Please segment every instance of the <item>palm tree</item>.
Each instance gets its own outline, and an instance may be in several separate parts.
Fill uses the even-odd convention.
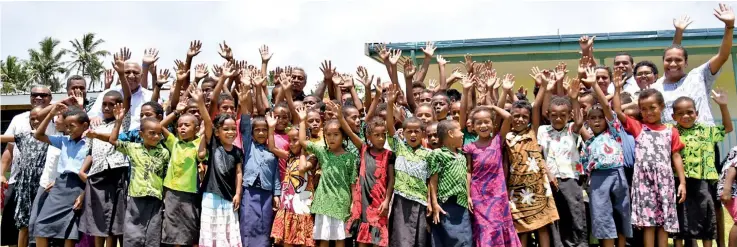
[[[24,62],[20,60],[13,56],[8,56],[6,61],[0,60],[0,81],[2,81],[2,87],[0,88],[0,92],[5,93],[14,93],[23,91],[27,90],[31,80],[30,72],[28,68]]]
[[[105,50],[98,50],[100,45],[105,42],[103,39],[95,39],[95,33],[86,33],[80,39],[76,39],[69,41],[72,45],[73,49],[67,51],[71,54],[72,60],[69,65],[68,70],[68,74],[76,69],[76,74],[80,74],[83,76],[89,76],[90,80],[88,88],[91,88],[94,83],[100,81],[101,75],[104,71],[104,66],[102,66],[102,59],[111,53]]]
[[[47,37],[39,42],[40,47],[39,50],[30,49],[28,50],[30,58],[28,64],[32,72],[32,80],[40,84],[49,86],[53,92],[58,92],[62,85],[60,80],[58,74],[67,72],[66,68],[64,68],[65,62],[62,61],[62,57],[66,54],[66,50],[61,49],[57,52],[56,48],[61,41]]]

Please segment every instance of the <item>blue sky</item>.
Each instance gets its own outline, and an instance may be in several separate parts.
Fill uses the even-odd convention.
[[[364,56],[363,47],[365,42],[394,42],[543,35],[560,34],[657,30],[672,29],[672,19],[687,14],[695,21],[689,28],[720,27],[724,25],[711,15],[718,2],[533,2],[511,1],[477,2],[459,1],[394,1],[245,1],[205,2],[5,2],[0,5],[0,55],[4,60],[9,54],[27,60],[27,49],[38,47],[37,42],[48,35],[59,39],[63,48],[72,48],[68,41],[91,31],[107,42],[101,48],[114,52],[124,45],[132,49],[134,60],[140,60],[144,49],[151,47],[160,49],[159,68],[173,66],[173,59],[184,59],[189,41],[196,39],[203,41],[203,52],[195,58],[195,63],[223,63],[217,53],[218,43],[224,40],[231,46],[237,59],[245,59],[251,63],[259,63],[258,47],[266,43],[274,53],[270,67],[291,65],[304,67],[308,72],[308,89],[323,77],[318,69],[322,60],[330,58],[341,72],[355,72],[356,66],[363,65],[373,74],[386,78],[384,67]],[[105,61],[108,67],[111,57]]]

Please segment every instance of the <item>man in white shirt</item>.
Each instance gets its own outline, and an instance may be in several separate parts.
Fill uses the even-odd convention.
[[[140,125],[140,113],[142,105],[150,100],[153,92],[141,86],[141,77],[147,77],[147,74],[141,74],[149,71],[142,71],[142,67],[138,63],[128,61],[125,66],[125,73],[128,84],[131,90],[131,108],[130,106],[131,122],[128,130],[122,130],[120,132],[139,129]],[[88,113],[92,125],[99,125],[102,120],[102,103],[103,97],[97,97],[97,98]],[[110,90],[115,90],[122,93],[122,87],[118,85],[100,93],[100,95],[104,95]]]
[[[627,92],[631,94],[640,91],[634,76],[633,71],[633,67],[634,65],[632,56],[626,52],[620,52],[615,55],[614,61],[614,69],[620,69],[624,71],[627,78],[625,78],[625,84],[623,87],[623,92]],[[614,93],[615,88],[613,83],[610,83],[607,90],[610,95]]]

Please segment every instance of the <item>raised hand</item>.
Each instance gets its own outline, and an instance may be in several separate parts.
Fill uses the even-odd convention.
[[[727,94],[724,90],[717,88],[718,89],[713,89],[711,92],[711,98],[719,105],[727,105],[728,103],[728,99]]]
[[[263,63],[267,63],[271,58],[273,54],[269,52],[269,47],[265,45],[263,45],[260,49],[259,47],[259,52]]]
[[[461,83],[463,87],[464,90],[467,90],[473,87],[476,79],[476,76],[472,74],[469,73],[468,75],[462,78]]]
[[[425,56],[430,57],[432,57],[434,54],[435,49],[436,51],[436,47],[434,43],[430,41],[428,41],[423,49],[422,47],[421,49],[425,55]]]
[[[184,80],[185,80],[187,76],[188,76],[190,71],[187,69],[186,68],[184,63],[180,60],[176,60],[174,61],[175,65],[174,69],[176,70],[176,77],[177,81]]]
[[[509,92],[514,88],[515,80],[514,81],[515,77],[511,74],[506,74],[502,80],[502,87],[505,91]]]
[[[346,73],[341,75],[341,79],[342,83],[341,88],[349,89],[354,86],[354,83],[352,75]]]
[[[226,60],[230,61],[233,57],[232,50],[226,43],[224,40],[223,43],[218,45],[220,49],[218,52],[220,56]]]
[[[585,67],[584,74],[587,76],[584,78],[582,78],[582,81],[586,87],[592,87],[596,81],[595,69],[591,67],[587,67],[586,69]],[[615,85],[616,87],[616,82]]]
[[[253,81],[254,86],[263,87],[266,85],[266,77],[262,76],[260,72],[256,71],[251,71],[251,77]]]
[[[243,77],[248,73],[242,73],[241,76],[242,78],[242,82],[239,86],[237,91],[236,89],[236,93],[238,96],[239,102],[245,102],[248,100],[251,84],[250,79],[248,80],[243,80]]]
[[[436,90],[439,86],[438,80],[434,79],[430,79],[428,85],[429,89],[432,90]]]
[[[170,74],[169,69],[163,69],[159,72],[157,80],[155,85],[160,88],[165,84],[167,83],[170,76]]]
[[[591,58],[588,56],[583,56],[579,59],[578,74],[581,75],[585,75],[586,73],[586,69],[592,67]]]
[[[447,64],[447,60],[444,59],[441,55],[437,55],[436,60],[437,58],[437,62],[439,66],[443,66]]]
[[[227,78],[232,78],[237,75],[237,71],[232,63],[229,62],[225,64],[225,65],[222,69],[222,76],[226,77]]]
[[[202,63],[195,66],[195,80],[198,81],[208,76],[209,74],[208,69],[206,64]]]
[[[222,76],[223,70],[222,66],[215,64],[212,69],[212,77],[217,80]]]
[[[329,60],[325,60],[321,65],[320,71],[322,72],[324,76],[324,80],[329,81],[327,80],[332,80],[334,73],[335,75],[336,68],[332,67],[332,62]]]
[[[275,116],[273,111],[266,114],[265,115],[265,119],[266,117],[267,124],[269,128],[275,128],[276,125],[278,121],[278,116]]]
[[[562,81],[565,76],[568,73],[567,66],[564,62],[561,62],[556,66],[554,75],[556,81]]]
[[[388,99],[387,99],[389,103],[395,103],[399,94],[399,89],[396,84],[391,84],[388,89],[387,91],[387,95]]]
[[[200,103],[204,103],[205,97],[202,95],[204,95],[203,91],[199,88],[195,87],[194,84],[190,84],[190,87],[188,91],[191,96],[191,98],[195,101]]]
[[[144,55],[142,61],[143,66],[145,67],[154,63],[158,61],[159,57],[158,56],[159,51],[157,49],[153,48],[148,48],[150,49],[144,50]]]
[[[125,61],[124,56],[120,53],[115,53],[113,56],[113,60],[112,62],[113,68],[116,72],[120,73],[124,73]],[[128,48],[123,48],[126,49]]]
[[[682,31],[686,29],[693,21],[691,19],[688,15],[684,15],[678,19],[673,18],[673,25],[677,31]]]
[[[290,91],[292,88],[292,81],[291,76],[288,76],[287,73],[281,73],[283,74],[279,75],[280,80],[280,84],[283,90],[285,90],[285,92],[290,92]]]
[[[462,63],[466,69],[468,73],[472,73],[473,71],[475,62],[473,61],[471,56],[470,54],[466,54],[464,57],[464,62]]]
[[[493,61],[489,60],[488,60],[484,62],[484,66],[486,69],[487,70],[493,70]]]
[[[614,83],[615,87],[620,87],[624,85],[623,77],[624,75],[624,71],[620,69],[616,68],[615,69],[613,73],[613,78],[612,82]]]
[[[529,74],[534,80],[536,85],[538,86],[542,85],[543,80],[541,70],[536,66],[535,66],[531,68],[531,74]]]
[[[295,109],[298,116],[301,121],[302,121],[306,120],[307,114],[307,108],[304,106],[300,106]]]
[[[123,61],[126,61],[130,59],[132,55],[132,54],[129,48],[125,47],[124,47],[119,50],[119,54],[121,55]]]
[[[571,100],[577,100],[580,90],[580,80],[577,78],[573,80],[569,86],[568,91],[568,96],[569,96]]]
[[[114,108],[113,110],[114,116],[116,120],[121,120],[125,118],[125,114],[126,114],[125,108],[122,103],[117,103]]]
[[[381,43],[380,43],[376,45],[377,52],[382,60],[382,61],[386,61],[389,58],[390,54],[389,50],[387,50],[386,45],[387,44]]]
[[[726,27],[734,27],[735,15],[731,6],[721,3],[720,3],[718,9],[714,9],[714,16],[724,23]]]
[[[105,89],[107,89],[111,87],[114,80],[114,76],[115,70],[113,69],[107,69],[105,72],[105,79],[104,86],[105,84]]]
[[[450,77],[455,78],[462,78],[463,76],[463,75],[460,70],[460,68],[456,68],[451,72]],[[494,71],[494,75],[496,75],[495,73]]]
[[[198,40],[193,40],[195,41],[191,41],[190,44],[189,48],[187,52],[187,56],[191,58],[197,55],[201,52],[202,43]]]
[[[404,64],[403,66],[404,70],[404,74],[406,78],[413,78],[416,72],[416,70],[414,64],[412,60],[407,60]]]
[[[399,59],[401,58],[402,50],[398,49],[393,49],[388,53],[390,53],[389,60],[392,65],[396,65]]]
[[[583,51],[589,51],[593,46],[594,38],[595,40],[596,36],[593,36],[589,38],[586,34],[579,39],[579,44],[582,52]]]

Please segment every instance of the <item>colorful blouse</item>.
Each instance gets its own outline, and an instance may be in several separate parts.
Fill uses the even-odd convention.
[[[700,123],[696,123],[690,128],[677,127],[681,140],[685,145],[681,152],[685,174],[686,177],[691,178],[709,180],[715,180],[719,178],[715,165],[716,160],[714,147],[715,144],[724,140],[725,134],[724,127],[720,125],[716,126],[709,126]]]
[[[457,203],[461,206],[468,208],[468,193],[466,183],[467,185],[467,165],[465,156],[461,151],[454,153],[445,147],[431,151],[427,158],[427,162],[432,175],[439,173],[437,195],[439,203],[445,203],[451,196],[456,196]]]
[[[722,172],[720,175],[717,185],[717,191],[718,197],[722,195],[725,184],[726,175],[730,168],[737,168],[737,146],[735,146],[729,153],[726,157],[722,164]],[[731,185],[731,198],[737,198],[737,178]]]
[[[394,193],[408,199],[426,206],[428,201],[427,194],[427,182],[430,176],[430,171],[426,161],[431,151],[421,146],[416,149],[409,146],[406,142],[401,141],[400,135],[396,134],[387,140],[392,150],[394,150],[396,157],[394,166],[395,172]]]
[[[153,148],[149,149],[145,148],[143,144],[134,142],[118,141],[116,145],[116,150],[128,156],[131,163],[130,183],[128,189],[128,195],[131,197],[143,197],[148,196],[155,197],[161,200],[163,188],[163,179],[165,175],[165,170],[170,158],[170,152],[160,144]]]
[[[322,170],[322,174],[310,209],[311,213],[324,215],[345,221],[350,215],[351,193],[351,186],[356,183],[357,173],[357,165],[358,157],[352,153],[346,150],[343,154],[337,156],[331,152],[326,147],[310,143],[308,143],[306,150],[316,156]]]
[[[607,121],[608,127],[606,131],[599,134],[586,141],[581,156],[581,163],[586,166],[587,174],[594,170],[616,169],[622,167],[624,163],[624,160],[622,144],[622,136],[624,130],[619,120],[615,118],[611,121]]]
[[[583,172],[583,167],[580,162],[579,153],[577,146],[579,137],[579,133],[574,133],[571,128],[574,123],[568,123],[562,130],[556,130],[550,125],[540,126],[537,133],[538,142],[541,147],[546,158],[546,164],[549,171],[558,178],[572,178],[577,179]]]

